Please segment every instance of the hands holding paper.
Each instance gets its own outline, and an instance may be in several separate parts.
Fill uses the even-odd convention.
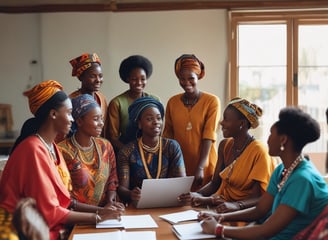
[[[116,219],[120,220],[121,218],[121,216],[125,210],[124,206],[122,203],[116,202],[115,203],[109,204],[107,204],[104,208],[100,209],[97,211],[97,215],[99,215],[99,220],[100,222],[105,220],[112,219]]]

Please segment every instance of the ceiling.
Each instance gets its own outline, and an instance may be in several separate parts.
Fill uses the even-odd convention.
[[[40,12],[58,12],[81,11],[149,11],[172,10],[197,9],[245,9],[250,8],[254,9],[273,8],[328,8],[328,0],[273,0],[269,1],[261,0],[201,0],[197,1],[193,0],[0,0],[0,12],[5,13],[17,13]]]

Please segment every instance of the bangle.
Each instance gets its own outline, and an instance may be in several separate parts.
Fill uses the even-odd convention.
[[[241,210],[245,208],[245,207],[243,203],[244,202],[239,201],[237,202],[239,206],[240,211]]]
[[[221,237],[222,238],[225,236],[222,237],[223,233],[223,228],[224,230],[223,225],[218,224],[215,231],[215,235]]]
[[[98,211],[98,209],[96,212],[96,224],[97,224],[103,219],[99,216]]]
[[[77,206],[77,200],[74,198],[71,199],[70,210],[76,210]]]

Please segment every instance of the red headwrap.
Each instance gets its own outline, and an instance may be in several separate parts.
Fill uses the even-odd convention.
[[[87,53],[85,53],[80,56],[74,59],[70,60],[70,64],[71,64],[73,68],[72,71],[72,76],[76,76],[78,77],[87,69],[91,67],[92,63],[99,63],[97,64],[101,65],[101,63],[100,59],[96,53],[91,54]]]
[[[176,58],[175,65],[175,73],[178,78],[179,78],[181,72],[186,69],[189,70],[190,70],[197,74],[199,80],[203,78],[205,74],[204,64],[194,55],[192,54],[184,54],[177,59]]]
[[[41,106],[57,92],[63,90],[63,88],[61,84],[54,80],[46,80],[48,81],[44,81],[30,89],[24,92],[23,93],[24,96],[28,97],[29,101],[29,107],[32,114],[34,115]]]

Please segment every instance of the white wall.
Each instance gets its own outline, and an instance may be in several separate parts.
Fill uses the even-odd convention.
[[[192,11],[171,11],[124,13],[52,13],[21,15],[14,15],[0,14],[0,29],[2,33],[7,27],[9,21],[12,29],[6,38],[1,33],[0,44],[0,49],[3,56],[0,60],[1,81],[3,86],[0,90],[0,102],[13,103],[14,128],[19,129],[26,118],[30,116],[26,98],[20,93],[26,88],[31,69],[29,62],[32,58],[38,61],[32,73],[34,82],[40,81],[38,73],[43,74],[41,80],[54,79],[60,81],[68,93],[79,87],[80,83],[75,77],[71,77],[71,68],[69,60],[85,52],[96,52],[100,57],[103,63],[104,83],[102,90],[109,100],[129,87],[120,80],[118,73],[119,65],[122,59],[132,54],[141,54],[147,57],[152,61],[154,69],[145,91],[158,95],[165,105],[170,96],[182,91],[175,76],[173,67],[175,59],[184,53],[194,53],[204,62],[206,73],[205,78],[199,82],[199,89],[210,92],[220,97],[223,105],[227,76],[227,12],[223,10],[194,10]],[[9,62],[5,59],[9,57],[13,58]]]

